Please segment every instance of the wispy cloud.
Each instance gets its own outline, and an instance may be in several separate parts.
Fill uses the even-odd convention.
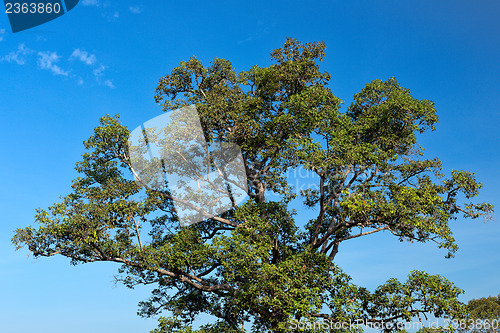
[[[51,52],[48,51],[44,52],[38,52],[38,56],[37,63],[39,68],[44,70],[48,70],[52,72],[53,75],[57,75],[68,76],[69,72],[70,71],[65,71],[59,67],[56,63],[58,62],[61,57],[55,52]]]
[[[23,65],[26,63],[26,59],[24,56],[28,55],[35,52],[35,51],[28,48],[23,43],[19,45],[17,50],[13,51],[6,55],[2,57],[0,57],[0,62],[3,62],[16,63],[19,65]]]
[[[94,68],[93,70],[93,74],[97,82],[101,85],[103,85],[113,89],[115,86],[112,82],[112,81],[108,79],[104,79],[104,73],[105,71],[108,67],[101,64],[99,66]]]
[[[97,0],[83,0],[80,2],[83,6],[92,7],[93,7],[101,9],[101,16],[107,20],[109,22],[114,22],[118,20],[119,16],[119,12],[113,9],[110,2],[109,1]]]
[[[103,83],[104,85],[112,89],[115,88],[114,84],[109,80],[105,80]]]
[[[94,54],[91,54],[84,50],[77,48],[73,52],[69,58],[70,62],[76,59],[80,61],[84,64],[92,68],[92,74],[98,83],[98,84],[106,86],[110,88],[115,88],[115,87],[111,80],[104,78],[104,73],[108,67],[99,62]],[[78,83],[83,85],[83,79],[79,77]]]
[[[81,3],[84,6],[91,6],[98,7],[100,6],[100,2],[97,0],[82,0]]]
[[[140,6],[134,5],[133,6],[129,6],[129,11],[134,14],[141,14],[143,10]]]
[[[116,11],[112,14],[103,14],[104,18],[105,16],[106,18],[109,22],[115,22],[119,17],[119,13],[120,12]]]
[[[107,20],[109,22],[116,22],[119,18],[120,15],[118,11],[111,12],[107,10],[104,10],[101,14],[101,16]]]
[[[98,78],[102,77],[103,74],[107,67],[101,64],[102,65],[98,65],[100,66],[93,69],[93,73],[96,78]]]
[[[17,50],[10,52],[4,56],[0,56],[0,63],[14,63],[20,65],[24,65],[28,62],[36,62],[38,69],[49,71],[56,76],[63,76],[72,79],[79,85],[83,85],[85,79],[89,77],[94,80],[97,84],[111,88],[115,88],[114,83],[104,73],[109,68],[97,60],[96,55],[90,53],[81,48],[77,48],[68,56],[64,57],[53,51],[39,51],[30,49],[23,43],[18,46]],[[76,63],[82,63],[83,66],[78,67]]]
[[[95,64],[97,60],[95,55],[89,53],[78,48],[74,50],[69,59],[71,60],[76,59],[80,60],[82,62],[87,65],[91,65]]]
[[[0,29],[0,42],[4,41],[5,39],[3,35],[6,34],[6,30],[4,29]]]

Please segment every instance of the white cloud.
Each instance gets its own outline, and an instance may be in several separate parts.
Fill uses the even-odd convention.
[[[116,22],[118,20],[119,16],[119,12],[117,11],[113,12],[115,13],[103,12],[101,15],[109,22]]]
[[[93,6],[97,7],[100,6],[100,2],[97,0],[82,0],[81,4],[84,6]]]
[[[5,40],[3,36],[2,35],[6,34],[6,30],[4,29],[0,29],[0,42]]]
[[[2,57],[0,57],[0,62],[7,62],[11,63],[15,62],[19,65],[23,65],[27,62],[24,56],[34,52],[34,51],[28,48],[23,43],[19,45],[17,50],[13,51],[6,55]]]
[[[37,62],[40,69],[50,70],[54,74],[52,75],[57,75],[68,76],[69,72],[63,70],[57,65],[54,63],[58,62],[61,57],[55,52],[50,52],[46,51],[48,52],[38,52],[38,58]]]
[[[111,88],[115,88],[115,86],[110,79],[105,78],[105,72],[108,67],[99,62],[96,56],[85,51],[79,48],[73,50],[73,52],[69,58],[70,61],[76,59],[80,61],[91,68],[93,77],[99,85],[103,85]],[[77,84],[82,85],[83,83],[83,78],[78,77]]]
[[[80,3],[84,6],[90,7],[99,8],[100,12],[100,15],[104,18],[109,22],[113,22],[117,21],[120,15],[118,11],[112,9],[114,8],[109,1],[105,0],[81,0]]]
[[[93,72],[94,76],[97,78],[101,77],[106,69],[107,67],[101,64],[100,65],[100,66],[94,69]]]
[[[41,52],[27,48],[24,44],[20,44],[16,50],[11,52],[4,56],[0,56],[0,63],[4,62],[9,63],[15,63],[19,65],[23,65],[36,60],[37,65],[40,70],[46,70],[57,76],[63,76],[72,79],[79,85],[83,85],[85,81],[92,77],[98,85],[107,87],[113,89],[115,86],[111,79],[110,80],[104,72],[109,68],[97,60],[96,56],[80,48],[75,48],[69,57],[60,55],[56,52],[48,51]],[[77,71],[75,74],[74,69],[68,68],[74,64],[74,60],[83,63],[85,66],[75,67]],[[35,54],[35,56],[28,56],[31,54]],[[62,69],[66,67],[69,69]]]
[[[143,12],[142,8],[136,5],[134,6],[129,6],[129,11],[134,14],[139,14]]]
[[[118,19],[120,15],[118,11],[111,12],[107,11],[103,11],[101,14],[101,16],[107,20],[109,22],[116,22]]]
[[[108,87],[112,89],[115,88],[114,84],[109,80],[105,80],[103,84]]]
[[[74,50],[69,59],[72,60],[76,58],[82,62],[87,65],[91,65],[95,64],[97,60],[94,54],[89,54],[89,53],[78,48]]]

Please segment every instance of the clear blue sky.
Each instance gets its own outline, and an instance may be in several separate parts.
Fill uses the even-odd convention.
[[[500,1],[419,0],[339,1],[182,1],[131,1],[81,0],[79,5],[69,13],[44,25],[12,35],[5,13],[0,13],[0,137],[2,144],[0,206],[4,222],[0,225],[0,331],[12,333],[146,332],[156,326],[156,320],[145,320],[136,316],[137,302],[148,296],[148,288],[129,290],[112,282],[118,267],[109,263],[73,266],[63,258],[33,260],[25,249],[15,252],[10,242],[14,229],[32,224],[36,207],[47,207],[69,192],[71,180],[76,177],[74,164],[83,152],[82,141],[88,138],[102,115],[119,113],[124,124],[131,128],[161,113],[152,98],[157,81],[181,61],[195,55],[206,64],[215,57],[230,59],[239,72],[257,64],[263,67],[270,64],[270,50],[281,46],[287,35],[306,42],[323,40],[329,49],[321,68],[332,74],[331,88],[348,106],[353,95],[369,81],[394,76],[417,97],[435,100],[440,120],[436,131],[421,136],[428,157],[441,157],[446,173],[453,168],[473,171],[484,184],[480,200],[490,202],[500,209],[499,181],[500,69]],[[460,249],[455,259],[444,260],[445,252],[430,244],[420,245],[403,243],[382,234],[350,241],[339,250],[338,261],[357,283],[373,288],[392,277],[404,278],[412,269],[423,269],[431,273],[444,275],[467,292],[461,300],[500,294],[500,227],[498,222],[466,221],[459,219],[452,224]]]

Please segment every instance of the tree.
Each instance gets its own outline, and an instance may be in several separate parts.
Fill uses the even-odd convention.
[[[491,332],[495,333],[500,331],[500,294],[496,297],[492,296],[488,297],[484,297],[477,299],[473,299],[468,302],[466,316],[462,323],[461,332]]]
[[[389,232],[402,241],[435,242],[452,257],[457,248],[449,224],[459,214],[472,219],[488,215],[494,208],[488,203],[460,202],[459,194],[470,200],[477,195],[481,186],[470,171],[453,171],[447,179],[441,172],[441,162],[437,159],[425,159],[416,139],[416,134],[433,128],[438,119],[433,101],[416,99],[394,79],[371,81],[359,92],[345,112],[340,112],[341,102],[328,87],[330,75],[318,69],[326,48],[323,42],[303,44],[289,37],[282,46],[271,53],[273,64],[267,67],[256,66],[237,74],[228,60],[215,58],[207,68],[194,57],[182,63],[159,81],[155,98],[165,112],[195,104],[207,142],[231,142],[242,148],[249,199],[216,216],[208,216],[200,223],[181,227],[172,205],[178,200],[168,189],[161,190],[142,186],[132,179],[133,168],[127,143],[129,132],[116,117],[105,116],[85,145],[86,151],[76,168],[82,175],[73,182],[73,192],[46,210],[39,210],[35,219],[39,225],[16,230],[13,242],[18,248],[25,246],[37,257],[59,255],[70,258],[72,264],[102,261],[120,263],[119,280],[128,286],[153,283],[157,285],[149,300],[141,302],[139,313],[144,316],[155,316],[170,310],[173,317],[161,319],[157,332],[242,332],[245,324],[254,331],[287,332],[297,323],[314,325],[362,320],[367,323],[389,323],[396,330],[397,324],[427,313],[440,317],[461,317],[466,307],[456,299],[462,291],[443,277],[419,271],[412,271],[405,283],[392,278],[373,292],[351,283],[350,278],[334,261],[342,242],[380,232]],[[299,169],[315,174],[317,187],[296,191],[287,177],[287,170]],[[299,199],[317,215],[308,221],[297,221],[294,206]],[[207,313],[218,319],[194,331],[190,325],[199,313]],[[322,331],[330,331],[328,327],[315,327]]]

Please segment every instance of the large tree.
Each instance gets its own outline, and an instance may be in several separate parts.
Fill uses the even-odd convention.
[[[214,316],[214,321],[200,328],[197,332],[241,332],[244,325],[260,332],[285,332],[294,329],[292,322],[347,322],[361,319],[371,323],[399,323],[429,313],[439,317],[463,317],[465,306],[456,299],[462,291],[443,277],[413,270],[405,283],[392,278],[373,291],[352,284],[349,277],[336,263],[335,258],[344,241],[386,231],[402,241],[435,242],[451,257],[457,248],[448,222],[460,216],[474,219],[492,212],[492,205],[467,201],[479,193],[481,185],[470,171],[452,171],[448,178],[441,173],[441,163],[437,158],[426,159],[417,143],[417,134],[433,128],[438,119],[433,101],[416,99],[393,78],[369,82],[357,95],[347,110],[341,111],[341,100],[334,95],[328,85],[330,75],[318,68],[326,49],[324,42],[303,44],[289,37],[282,47],[271,52],[272,65],[237,73],[228,60],[215,58],[208,67],[195,58],[184,61],[159,81],[154,98],[166,112],[193,104],[197,108],[205,137],[209,143],[230,142],[241,147],[247,180],[248,201],[234,202],[230,210],[189,226],[181,226],[173,207],[177,199],[169,190],[149,187],[134,181],[128,141],[129,131],[116,117],[105,116],[85,145],[87,151],[76,167],[82,176],[74,180],[71,193],[47,209],[37,211],[36,226],[16,230],[13,242],[19,247],[26,246],[36,257],[60,255],[70,258],[73,264],[101,261],[120,263],[118,278],[129,287],[139,284],[157,284],[151,298],[140,304],[140,315],[153,317],[167,310],[172,317],[161,318],[157,332],[192,332],[190,325],[201,312]],[[289,170],[301,170],[315,175],[316,185],[298,192],[287,175]],[[316,215],[308,220],[299,220],[295,212],[298,199]],[[323,324],[319,330],[329,331]]]

